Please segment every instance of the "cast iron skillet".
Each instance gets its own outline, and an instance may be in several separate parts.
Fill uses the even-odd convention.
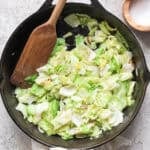
[[[87,14],[94,18],[98,20],[105,20],[109,22],[113,26],[117,27],[127,40],[132,51],[133,52],[136,70],[134,74],[135,74],[135,79],[137,82],[134,93],[135,103],[133,106],[125,110],[125,118],[122,124],[117,127],[112,129],[110,132],[106,132],[103,136],[98,139],[91,140],[87,138],[83,139],[74,139],[70,141],[63,141],[60,137],[56,136],[51,136],[49,137],[44,134],[41,134],[34,125],[24,120],[22,114],[15,110],[17,103],[16,99],[14,95],[14,91],[15,87],[11,84],[9,79],[15,66],[21,52],[28,37],[31,32],[36,26],[41,24],[47,20],[51,12],[53,7],[51,4],[51,0],[46,0],[41,9],[34,14],[28,18],[22,23],[20,24],[11,36],[6,45],[3,52],[1,59],[0,66],[1,66],[0,71],[0,79],[1,83],[0,88],[3,101],[8,112],[11,117],[21,130],[25,132],[29,136],[34,139],[48,146],[56,146],[68,148],[75,148],[79,149],[83,148],[86,149],[99,146],[113,139],[126,129],[127,127],[135,117],[139,110],[143,101],[147,85],[150,80],[150,73],[147,68],[142,50],[136,38],[126,25],[124,24],[117,18],[108,12],[99,4],[98,0],[91,0],[92,4],[90,5],[78,3],[70,3],[66,5],[64,10],[61,16],[57,26],[58,35],[60,36],[72,29],[63,22],[63,18],[69,14],[74,13],[82,13]]]

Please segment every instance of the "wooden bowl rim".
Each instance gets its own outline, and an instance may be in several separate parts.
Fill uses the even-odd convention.
[[[136,23],[133,19],[130,14],[130,7],[133,0],[125,0],[123,4],[123,15],[128,24],[135,29],[141,31],[146,32],[150,31],[150,25],[146,26],[141,25]]]

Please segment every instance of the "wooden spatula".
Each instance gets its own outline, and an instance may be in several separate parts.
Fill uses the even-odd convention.
[[[59,0],[56,5],[49,20],[43,24],[35,28],[31,34],[25,46],[17,64],[15,68],[11,77],[11,83],[17,86],[23,87],[27,87],[27,84],[24,79],[28,76],[33,74],[36,73],[36,69],[39,67],[40,67],[46,63],[47,62],[51,52],[52,51],[57,39],[56,26],[57,21],[65,5],[66,1],[67,0]]]

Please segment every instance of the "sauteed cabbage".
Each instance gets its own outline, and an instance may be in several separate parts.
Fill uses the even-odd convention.
[[[86,15],[80,14],[71,14],[65,18],[65,22],[73,28],[80,27],[81,29],[87,26],[89,31],[87,35],[76,34],[75,39],[75,46],[71,51],[67,51],[67,44],[65,38],[72,36],[72,32],[64,36],[64,38],[58,38],[54,49],[49,59],[47,64],[37,69],[37,74],[27,77],[26,81],[31,84],[31,87],[27,89],[16,88],[15,93],[18,103],[16,109],[22,113],[25,119],[37,126],[40,132],[45,133],[48,135],[58,135],[65,140],[68,140],[74,138],[83,138],[88,137],[92,139],[100,137],[104,132],[109,130],[123,122],[124,113],[124,109],[134,104],[133,93],[135,82],[133,79],[134,66],[132,60],[132,54],[129,50],[127,42],[117,29],[112,27],[105,21],[98,22],[98,21]]]

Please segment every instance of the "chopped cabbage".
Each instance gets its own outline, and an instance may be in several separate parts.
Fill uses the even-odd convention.
[[[87,26],[89,30],[89,34],[85,36],[79,34],[75,36],[75,41],[76,47],[70,51],[66,51],[67,45],[64,38],[73,35],[71,32],[67,33],[62,38],[58,38],[56,44],[47,64],[37,69],[37,74],[27,77],[26,80],[32,86],[27,89],[16,88],[15,93],[18,103],[16,110],[22,113],[23,117],[32,123],[36,125],[41,133],[45,133],[48,135],[59,135],[65,140],[69,140],[73,138],[83,138],[88,137],[92,139],[100,137],[104,132],[109,130],[123,122],[124,113],[124,109],[134,104],[133,92],[136,83],[133,79],[134,66],[132,62],[132,54],[129,50],[129,46],[124,38],[117,29],[112,27],[105,21],[100,22],[84,14],[71,14],[65,18],[65,22],[73,28],[80,26],[82,27]]]

